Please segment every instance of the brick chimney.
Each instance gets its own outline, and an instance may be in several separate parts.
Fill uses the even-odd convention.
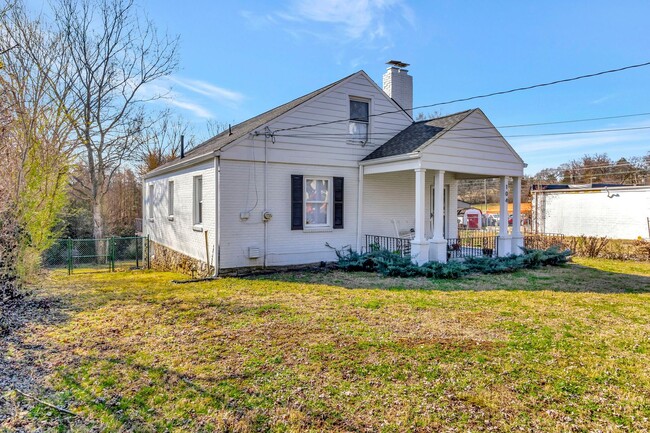
[[[413,77],[408,74],[408,69],[404,69],[410,65],[396,60],[392,60],[386,63],[389,67],[383,76],[383,90],[395,101],[412,116],[413,114]]]

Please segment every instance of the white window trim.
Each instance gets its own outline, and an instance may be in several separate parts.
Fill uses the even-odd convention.
[[[203,194],[203,175],[193,176],[193,210],[192,215],[193,221],[193,229],[198,231],[202,231],[202,229],[204,214],[203,216],[204,210],[203,203],[204,199]],[[201,198],[200,202],[202,206],[199,208],[198,191],[197,185],[199,178],[201,185]],[[200,215],[201,219],[199,222],[199,216]],[[199,209],[201,209],[200,213]]]
[[[148,215],[147,214],[148,221],[153,222],[154,220],[154,188],[154,184],[150,183],[148,186],[147,197],[148,207],[147,211]]]
[[[170,180],[169,182],[168,180],[168,215],[167,219],[170,221],[174,221],[174,216],[175,194],[175,184],[174,180]]]
[[[350,101],[354,101],[366,103],[368,104],[368,122],[359,121],[351,120],[351,113],[348,113],[348,123],[361,123],[367,125],[366,138],[367,139],[363,140],[348,138],[347,141],[348,144],[360,144],[364,146],[370,141],[372,110],[372,100],[367,98],[353,96],[349,96],[348,111],[350,110]]]
[[[308,201],[305,197],[303,201],[303,207],[302,211],[303,217],[303,231],[310,232],[327,232],[333,230],[333,177],[321,176],[315,176],[303,175],[303,187],[302,192],[304,197],[306,191],[308,179],[310,181],[324,180],[327,181],[328,189],[327,198],[326,202],[328,206],[327,217],[327,224],[307,224],[307,207]]]

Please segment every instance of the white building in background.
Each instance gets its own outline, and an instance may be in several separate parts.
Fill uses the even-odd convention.
[[[650,186],[617,186],[567,185],[561,188],[533,190],[532,211],[533,229],[541,233],[555,233],[573,236],[581,235],[625,239],[650,238]]]
[[[518,220],[524,162],[479,108],[415,123],[412,118],[413,80],[402,62],[389,62],[390,66],[383,78],[383,91],[363,70],[239,124],[210,139],[178,158],[148,173],[144,179],[144,232],[158,245],[211,265],[216,269],[292,265],[336,260],[335,252],[325,244],[338,248],[348,245],[359,250],[367,248],[367,236],[394,238],[404,237],[395,221],[408,228],[412,258],[418,262],[447,260],[448,239],[457,238],[457,197],[459,180],[500,177],[501,181],[501,215],[507,215],[506,188],[509,178],[513,178],[514,217]],[[499,255],[518,252],[522,241],[519,221],[514,221],[512,235],[508,234],[505,217],[500,228]]]

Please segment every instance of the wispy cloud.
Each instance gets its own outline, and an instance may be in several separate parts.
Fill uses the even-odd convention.
[[[201,119],[209,119],[215,117],[208,107],[215,106],[215,103],[233,108],[238,107],[245,99],[244,95],[236,91],[217,86],[211,83],[199,80],[175,76],[171,76],[154,83],[149,83],[141,89],[141,95],[143,99],[151,99],[152,102],[182,109]]]
[[[355,41],[361,40],[371,42],[377,40],[390,38],[390,30],[395,22],[405,23],[411,27],[415,27],[415,15],[411,9],[404,0],[293,0],[289,8],[266,14],[256,14],[249,11],[242,11],[241,14],[252,26],[259,27],[265,24],[275,24],[282,23],[284,30],[296,38],[304,36],[309,36],[324,40],[336,40],[340,42]],[[327,29],[314,29],[314,24],[325,25]]]
[[[590,101],[590,104],[594,105],[598,105],[616,98],[619,95],[615,94],[610,94],[601,97],[594,100]]]
[[[171,82],[183,88],[195,93],[209,97],[219,102],[226,103],[231,103],[240,104],[244,99],[244,95],[238,92],[214,85],[204,81],[173,76],[169,78]]]
[[[507,139],[512,143],[516,143],[518,149],[524,152],[534,153],[535,152],[544,152],[561,149],[563,150],[572,149],[581,151],[602,152],[602,147],[614,144],[619,145],[632,142],[643,142],[647,143],[650,137],[650,129],[638,129],[636,130],[626,130],[588,133],[577,135],[563,135],[532,137],[520,138],[514,137]],[[612,124],[595,128],[593,130],[621,129],[630,128],[646,128],[650,127],[650,121],[638,122]]]
[[[191,112],[196,116],[203,119],[208,119],[213,117],[212,113],[201,105],[197,103],[182,100],[181,98],[175,97],[170,97],[165,99],[165,102],[169,104]]]
[[[513,137],[507,139],[529,165],[528,172],[534,173],[544,168],[555,167],[572,159],[576,159],[586,154],[607,153],[614,159],[624,155],[630,156],[644,154],[647,150],[650,139],[650,129],[639,129],[637,130],[600,132],[577,135],[562,135],[519,138]],[[650,121],[644,121],[604,125],[593,129],[650,128]]]

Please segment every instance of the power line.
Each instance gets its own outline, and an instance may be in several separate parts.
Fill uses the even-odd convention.
[[[454,128],[453,131],[465,131],[498,129],[515,128],[538,126],[543,126],[561,124],[578,123],[583,122],[615,119],[635,117],[646,116],[650,116],[650,112],[639,113],[619,115],[601,117],[576,119],[556,121],[543,122],[519,124],[506,125],[491,127],[493,126],[465,128]],[[335,137],[340,136],[349,137],[351,133],[329,133],[315,132],[313,133],[281,134],[274,134],[275,137]],[[368,136],[392,136],[396,134],[393,132],[388,132],[376,133],[369,133]]]
[[[650,129],[650,126],[645,126],[641,127],[617,128],[594,130],[572,131],[547,133],[531,134],[497,135],[464,136],[454,137],[445,137],[445,139],[450,140],[480,139],[489,138],[512,138],[535,137],[569,135],[590,134],[623,131],[645,130]],[[337,140],[342,140],[346,141],[350,140],[350,134],[339,134],[335,135],[323,134],[323,136],[315,135],[310,136],[310,138],[330,141]],[[283,134],[276,137],[295,138],[304,138],[304,135]],[[369,133],[367,137],[382,136],[388,135],[392,136],[396,133]],[[460,130],[453,129],[449,131],[455,132]]]
[[[626,66],[568,78],[526,86],[474,96],[455,99],[447,101],[413,107],[410,108],[411,110],[434,107],[473,100],[486,98],[494,96],[507,94],[560,84],[604,75],[647,66],[650,66],[650,61]],[[274,131],[275,132],[294,130],[343,122],[351,120],[348,118],[346,119],[335,120],[286,128],[281,128]],[[369,114],[369,117],[373,117],[390,114],[399,113],[409,108],[402,110],[396,110],[373,114]]]

